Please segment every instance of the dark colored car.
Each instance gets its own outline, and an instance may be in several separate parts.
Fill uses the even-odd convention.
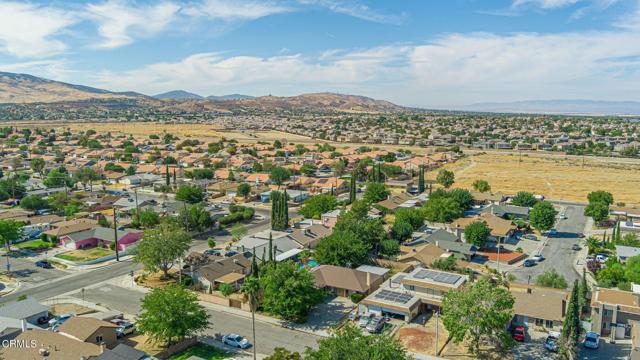
[[[571,248],[571,249],[575,251],[578,251],[582,248],[577,244],[573,244]]]
[[[208,249],[203,252],[203,253],[207,255],[220,256],[222,255],[220,250],[214,249]]]
[[[516,341],[520,342],[524,342],[525,340],[525,331],[524,327],[515,327],[512,332],[512,338]]]
[[[536,265],[536,261],[531,259],[526,259],[523,264],[526,267],[531,267]]]
[[[225,253],[225,257],[230,257],[234,256],[238,254],[238,252],[234,251],[228,251]]]
[[[36,261],[35,264],[38,268],[39,267],[46,269],[50,269],[53,268],[52,264],[49,262],[45,260],[38,260],[40,261]]]

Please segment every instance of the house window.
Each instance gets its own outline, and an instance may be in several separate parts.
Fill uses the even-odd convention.
[[[103,342],[103,337],[101,335],[97,335],[99,336],[96,336],[96,343],[99,344]]]
[[[553,321],[550,320],[546,320],[545,323],[545,327],[549,328],[553,328]]]
[[[543,319],[540,319],[536,318],[535,321],[535,325],[538,326],[542,326],[543,324]]]

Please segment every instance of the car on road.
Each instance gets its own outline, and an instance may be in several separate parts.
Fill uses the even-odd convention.
[[[122,337],[127,335],[132,334],[135,332],[135,324],[127,322],[124,322],[120,323],[118,328],[116,328],[116,333],[117,337]]]
[[[515,327],[512,332],[512,338],[516,341],[520,342],[524,342],[526,337],[525,328],[523,327]]]
[[[361,316],[358,322],[358,326],[362,328],[365,328],[373,318],[374,316],[374,314],[366,314]]]
[[[587,332],[585,338],[582,343],[584,348],[594,349],[598,349],[599,347],[599,336],[597,333],[593,332]]]
[[[581,238],[585,238],[585,234],[583,233],[578,233],[577,232],[576,237]]]
[[[536,261],[531,259],[526,259],[523,264],[524,267],[531,267],[536,265]]]
[[[548,235],[550,236],[554,236],[558,234],[558,233],[557,229],[553,228],[555,229],[551,229],[548,231]]]
[[[35,262],[35,266],[46,269],[52,269],[53,267],[51,263],[49,261],[45,260],[40,260]]]
[[[208,249],[204,251],[203,254],[208,255],[218,256],[222,256],[222,254],[220,250],[214,249]]]
[[[538,237],[532,234],[527,234],[522,237],[528,240],[537,241],[538,241]]]
[[[243,337],[239,335],[235,334],[227,334],[229,335],[224,335],[222,339],[222,342],[227,345],[238,348],[245,349],[249,348],[251,345],[249,341]]]
[[[577,251],[581,250],[581,249],[580,245],[576,244],[573,244],[571,248],[571,250]]]
[[[560,333],[558,332],[549,332],[549,333],[545,341],[544,348],[551,352],[557,352],[558,350],[558,340],[560,337]]]
[[[254,219],[258,221],[262,221],[266,219],[265,218],[264,216],[259,214],[255,214],[254,217]]]
[[[49,319],[48,325],[53,328],[55,327],[59,327],[61,325],[67,320],[71,318],[77,316],[74,314],[62,314],[64,315],[57,316],[50,320]]]
[[[374,317],[368,324],[365,329],[370,333],[377,333],[381,332],[385,324],[385,319],[380,317]]]
[[[538,254],[533,256],[529,259],[536,261],[536,262],[540,262],[546,259],[544,257],[542,254]]]
[[[561,220],[565,220],[568,219],[568,218],[565,213],[561,213],[559,216],[559,217]]]
[[[596,261],[602,264],[606,263],[606,262],[608,259],[608,255],[604,254],[597,254],[595,258]]]

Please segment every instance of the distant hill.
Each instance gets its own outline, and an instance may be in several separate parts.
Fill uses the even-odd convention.
[[[499,103],[479,103],[462,107],[458,110],[488,112],[517,113],[535,113],[558,114],[608,115],[640,115],[640,102],[630,101],[604,101],[590,100],[575,99],[571,100],[533,100]]]
[[[143,95],[135,92],[113,92],[101,89],[80,85],[70,84],[46,79],[26,74],[20,74],[4,72],[0,72],[0,103],[49,103],[71,101],[79,101],[93,99],[99,100],[110,99],[126,99],[147,98]]]
[[[182,90],[174,90],[172,91],[171,91],[151,96],[154,98],[159,99],[202,99],[203,97],[197,94],[189,92]]]
[[[249,99],[254,98],[253,96],[238,94],[228,94],[230,95],[214,96],[216,95],[207,96],[206,99],[215,100],[236,100]]]

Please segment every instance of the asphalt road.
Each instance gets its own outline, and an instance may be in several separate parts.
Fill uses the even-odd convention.
[[[308,347],[316,347],[316,342],[320,337],[312,334],[291,330],[267,323],[256,322],[257,352],[263,354],[271,354],[276,347],[284,347],[293,351],[303,352]],[[137,314],[140,310],[140,301],[145,295],[141,292],[109,284],[104,284],[81,292],[71,294],[76,298],[99,304],[126,314]],[[252,324],[250,318],[224,312],[206,309],[210,316],[211,328],[204,332],[212,336],[216,333],[236,333],[251,339],[252,335]]]
[[[536,277],[547,270],[554,269],[559,273],[564,276],[569,286],[581,276],[575,270],[573,265],[576,260],[576,251],[570,249],[575,244],[580,244],[580,239],[576,235],[583,232],[587,219],[583,214],[584,206],[572,205],[566,205],[565,213],[567,220],[560,220],[556,225],[558,234],[549,238],[547,243],[541,253],[546,259],[533,267],[521,267],[511,272],[519,282],[527,283],[528,281],[535,282]]]

